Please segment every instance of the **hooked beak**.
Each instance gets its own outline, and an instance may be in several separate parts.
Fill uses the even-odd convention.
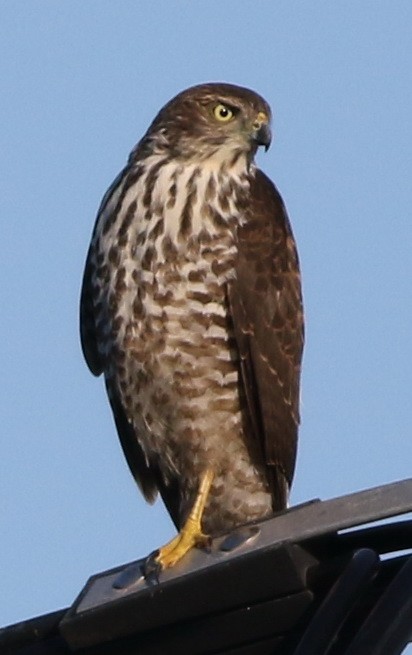
[[[266,152],[269,148],[271,143],[272,136],[271,131],[269,124],[269,118],[265,112],[259,112],[253,125],[253,139],[258,146],[264,146]]]

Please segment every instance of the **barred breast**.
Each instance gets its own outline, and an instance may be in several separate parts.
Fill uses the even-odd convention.
[[[227,302],[227,283],[234,276],[236,255],[236,229],[241,219],[248,178],[244,161],[223,174],[220,166],[181,166],[152,156],[145,164],[130,170],[104,199],[94,237],[94,266],[93,283],[97,303],[95,307],[100,348],[108,389],[115,388],[149,465],[156,464],[167,484],[179,479],[182,522],[194,502],[200,476],[207,466],[214,469],[215,477],[203,518],[204,531],[212,534],[242,522],[269,515],[272,510],[272,500],[258,444],[248,441],[244,408],[245,400],[240,393],[238,352]]]

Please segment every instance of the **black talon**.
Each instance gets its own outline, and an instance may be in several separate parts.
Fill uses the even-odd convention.
[[[145,560],[141,567],[141,571],[144,578],[147,584],[152,586],[158,584],[159,584],[159,576],[162,570],[160,563],[156,560],[159,554],[159,548],[150,554]]]

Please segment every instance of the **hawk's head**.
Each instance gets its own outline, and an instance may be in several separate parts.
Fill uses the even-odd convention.
[[[269,147],[271,138],[270,125],[271,114],[270,107],[262,97],[249,89],[225,83],[209,83],[192,87],[180,93],[162,108],[137,147],[136,152],[140,155],[147,156],[154,153],[169,154],[174,158],[186,161],[204,161],[212,157],[217,158],[221,161],[232,160],[243,154],[251,161],[259,145]]]

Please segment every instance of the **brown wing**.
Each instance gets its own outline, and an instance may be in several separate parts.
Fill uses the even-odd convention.
[[[99,355],[96,332],[93,298],[92,275],[91,253],[93,244],[89,248],[83,277],[80,302],[80,333],[83,355],[90,370],[94,375],[99,376],[103,371],[103,366]]]
[[[274,185],[260,170],[256,175],[251,187],[246,224],[239,229],[239,253],[237,265],[237,277],[228,290],[235,332],[241,359],[241,377],[247,401],[248,417],[247,423],[254,436],[261,444],[265,462],[271,468],[275,510],[286,507],[288,489],[292,481],[295,465],[299,416],[299,396],[300,370],[304,336],[303,311],[298,257],[292,232],[283,202]]]
[[[127,462],[132,474],[146,499],[151,503],[155,500],[157,493],[156,477],[158,472],[148,467],[142,450],[140,446],[133,427],[127,418],[113,381],[106,380],[107,391],[121,445]],[[82,350],[90,371],[97,376],[104,372],[104,364],[99,353],[99,332],[96,324],[95,315],[93,284],[92,280],[93,272],[92,256],[93,250],[93,238],[87,257],[83,279],[80,303],[80,331]]]

